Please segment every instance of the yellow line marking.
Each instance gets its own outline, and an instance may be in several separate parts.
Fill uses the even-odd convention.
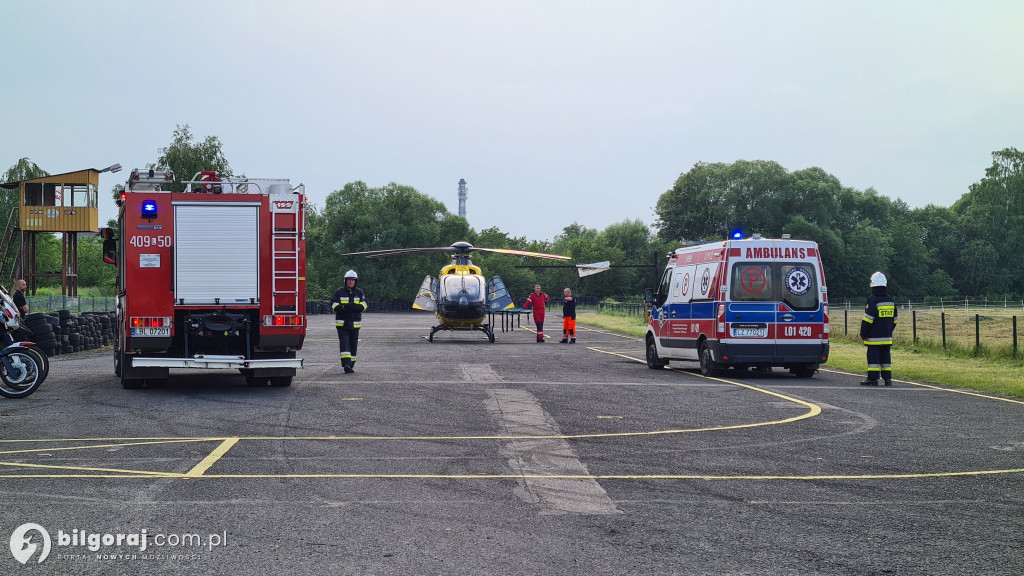
[[[777,397],[786,401],[802,405],[809,408],[809,412],[801,416],[783,420],[738,426],[739,427],[748,427],[787,423],[815,416],[821,413],[821,408],[815,404],[766,389],[755,386],[721,378],[706,376],[686,371],[677,370],[671,367],[665,367],[665,370],[681,372],[696,377],[719,382],[748,389],[754,391]],[[646,360],[641,359],[619,353],[607,351],[594,347],[587,347],[587,349],[597,352],[622,358],[646,364]]]
[[[220,445],[187,473],[176,473],[18,463],[0,461],[0,466],[71,470],[98,472],[93,474],[0,474],[0,478],[105,478],[147,478],[262,479],[458,479],[462,480],[485,479],[581,479],[604,480],[741,480],[745,481],[778,480],[844,480],[913,479],[963,477],[1024,473],[1024,468],[949,472],[886,474],[784,475],[718,475],[696,474],[583,475],[463,474],[204,474],[239,441],[333,441],[344,440],[403,441],[427,440],[431,441],[454,440],[580,439],[589,438],[647,436],[736,429],[788,423],[820,415],[822,409],[815,404],[755,386],[720,378],[709,377],[666,366],[668,371],[676,371],[696,377],[720,382],[773,396],[808,408],[808,412],[794,417],[775,421],[690,429],[571,435],[523,436],[480,435],[476,436],[379,436],[242,437],[148,438],[101,438],[0,440],[0,444],[75,442],[107,442],[93,445],[4,451],[0,454],[12,454],[64,450],[219,441]],[[1020,404],[1024,401],[1010,399],[902,380],[895,380],[902,383],[943,391]],[[589,346],[587,349],[641,363],[646,360]],[[837,370],[823,370],[831,373],[858,376],[851,373]],[[624,418],[620,416],[598,416],[598,418]]]
[[[190,478],[200,477],[218,460],[232,448],[240,439],[236,437],[226,439],[205,458],[184,476]]]
[[[22,454],[40,452],[49,452],[92,449],[99,448],[121,447],[164,444],[187,443],[222,440],[221,438],[181,438],[177,439],[124,439],[128,442],[111,443],[83,446],[61,447],[0,451],[0,455]],[[26,442],[52,442],[83,441],[100,441],[109,442],[117,439],[58,439],[44,440],[23,440]],[[17,440],[7,440],[3,442],[22,442]],[[146,440],[144,441],[131,441],[133,440]]]
[[[1011,403],[1024,405],[1024,400],[1000,397],[961,389],[947,386],[940,386],[904,380],[894,379],[892,381],[896,382],[945,392],[954,393]],[[861,376],[863,375],[836,369],[829,369],[821,368],[821,371],[842,375]]]
[[[51,465],[11,462],[4,462],[0,461],[0,466],[36,468],[70,470],[103,472],[128,475],[126,477],[175,477],[179,474],[153,471],[142,471],[118,469],[87,467],[82,467],[59,465]]]
[[[218,479],[446,479],[469,480],[492,479],[547,479],[612,480],[686,480],[709,481],[787,481],[923,479],[1001,475],[1008,474],[1024,474],[1024,468],[1010,469],[949,472],[890,474],[785,475],[719,475],[697,474],[641,474],[637,475],[621,474],[581,475],[497,474],[371,474],[345,473],[297,474],[210,474],[199,476],[178,473],[150,474],[0,474],[0,478],[44,478],[48,479],[67,478],[140,478],[153,477],[182,479],[189,478]]]

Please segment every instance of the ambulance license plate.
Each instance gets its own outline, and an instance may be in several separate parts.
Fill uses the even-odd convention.
[[[162,336],[167,337],[171,336],[170,331],[170,327],[142,327],[132,328],[131,336],[153,336],[158,337]]]
[[[746,326],[731,326],[731,336],[735,338],[767,338],[767,326],[758,326],[754,327]]]

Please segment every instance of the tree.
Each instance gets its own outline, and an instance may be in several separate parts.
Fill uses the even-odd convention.
[[[116,267],[104,262],[102,254],[102,239],[95,236],[82,236],[79,241],[78,248],[78,281],[80,286],[97,287],[106,295],[114,295],[116,275]]]
[[[951,208],[959,216],[964,232],[964,249],[978,255],[977,250],[982,250],[987,257],[988,251],[971,241],[977,241],[988,244],[995,252],[996,258],[993,270],[983,273],[988,280],[986,285],[977,285],[977,276],[960,280],[959,286],[972,286],[971,294],[998,293],[1012,288],[1019,292],[1024,280],[1024,266],[1019,255],[1024,251],[1024,153],[1014,148],[993,152],[993,164],[986,170],[984,178],[971,186],[969,191]],[[958,260],[965,265],[970,261],[966,256]],[[978,274],[977,266],[972,264],[969,269]]]
[[[208,136],[202,141],[196,141],[188,124],[177,126],[172,137],[172,142],[169,146],[159,149],[159,156],[157,162],[147,166],[158,170],[170,169],[174,172],[176,180],[168,189],[178,192],[185,190],[185,185],[180,182],[189,180],[200,171],[215,171],[226,176],[234,175],[228,162],[222,151],[222,144],[217,136]],[[119,192],[115,192],[115,199],[119,196]]]
[[[21,158],[0,177],[0,183],[18,182],[29,179],[51,175],[27,158]],[[10,215],[13,209],[19,207],[19,188],[0,188],[0,213],[3,217],[1,224],[6,224],[8,215]]]
[[[346,269],[354,269],[359,273],[361,286],[376,300],[413,300],[425,275],[436,275],[439,269],[451,260],[447,254],[425,254],[369,259],[341,255],[350,252],[397,248],[445,246],[470,237],[470,230],[465,219],[448,212],[443,203],[410,187],[392,183],[380,188],[371,188],[361,181],[347,184],[327,197],[324,208],[307,223],[308,289],[313,297],[327,298],[340,283]]]

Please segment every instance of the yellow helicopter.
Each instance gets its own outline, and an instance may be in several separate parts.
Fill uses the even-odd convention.
[[[429,252],[451,252],[452,262],[442,268],[437,278],[426,276],[414,301],[413,308],[434,312],[440,323],[431,328],[428,340],[432,342],[435,333],[444,330],[475,330],[484,332],[492,344],[495,339],[493,327],[483,322],[489,313],[514,308],[514,303],[499,275],[486,280],[479,267],[473,264],[470,256],[472,252],[488,252],[557,260],[570,260],[568,256],[499,248],[480,248],[463,241],[444,247],[390,249],[348,253],[343,256],[363,256],[371,258]]]

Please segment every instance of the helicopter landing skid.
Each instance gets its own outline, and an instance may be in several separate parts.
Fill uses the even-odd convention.
[[[460,330],[476,330],[484,332],[487,336],[490,343],[495,342],[495,337],[493,329],[489,324],[483,324],[465,328],[455,328],[443,324],[432,327],[428,337],[428,341],[432,342],[435,333],[439,331]]]

